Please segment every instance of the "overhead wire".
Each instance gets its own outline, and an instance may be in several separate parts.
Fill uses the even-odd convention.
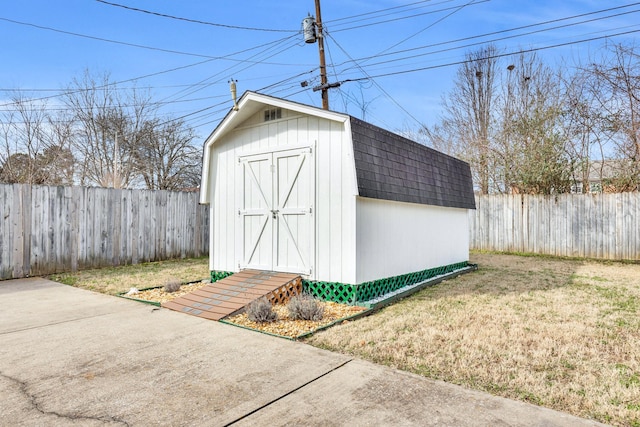
[[[286,29],[262,28],[224,24],[177,16],[134,7],[104,0],[95,0],[98,2],[107,5],[156,16],[181,21],[210,26],[251,31],[274,32],[281,32],[298,33],[300,30]],[[348,23],[353,23],[376,18],[362,18],[371,15],[379,15],[376,17],[386,16],[397,13],[402,9],[401,12],[423,8],[425,3],[430,3],[426,6],[433,6],[450,2],[454,0],[445,0],[434,4],[431,0],[423,0],[411,3],[368,12],[357,15],[349,16],[326,21],[326,23],[338,23],[342,21],[348,21]],[[382,14],[389,11],[394,12]],[[491,0],[482,0],[486,2]]]
[[[325,43],[324,47],[329,56],[330,62],[331,65],[333,62],[329,43]],[[335,67],[331,66],[329,67],[333,69],[333,74],[335,79],[337,80],[338,76],[336,72]],[[343,94],[342,91],[339,91],[343,101],[345,108],[347,104]]]
[[[0,17],[1,21],[9,22],[14,24],[32,27],[43,30],[50,31],[72,36],[94,40],[109,43],[116,44],[143,49],[156,51],[180,55],[191,56],[215,60],[223,60],[235,62],[246,62],[246,60],[242,60],[231,58],[232,55],[220,56],[215,56],[197,53],[168,49],[145,45],[121,41],[83,34],[54,28],[16,20]],[[273,65],[290,66],[290,63],[270,63],[269,65]]]
[[[465,7],[469,5],[473,5],[485,3],[492,0],[472,0],[467,4],[460,6],[454,6],[450,7],[426,12],[390,19],[366,24],[362,24],[355,26],[344,28],[340,28],[332,30],[332,32],[340,32],[363,28],[393,22],[420,17],[420,16],[429,15],[450,10],[454,10],[453,14],[459,9]]]
[[[432,0],[424,0],[422,1],[414,2],[407,5],[403,5],[379,10],[365,13],[356,16],[340,18],[334,20],[326,21],[324,22],[335,22],[347,20],[351,18],[356,17],[360,18],[364,15],[378,14],[380,18],[380,12],[385,12],[391,10],[404,9],[405,12],[408,7],[414,5],[419,4],[430,3]],[[259,90],[261,91],[272,88],[277,85],[282,85],[291,79],[300,76],[298,75],[293,77],[285,79],[284,81],[278,82]],[[286,90],[293,85],[289,85],[276,91],[271,91],[271,93],[278,93]],[[453,0],[448,0],[437,3],[430,5],[435,5],[445,3],[452,1]],[[412,8],[408,10],[417,9],[418,8]],[[304,89],[297,92],[296,93],[304,91]],[[413,17],[422,15],[418,14]]]
[[[132,108],[145,106],[148,107],[160,107],[173,104],[194,102],[225,97],[227,95],[213,95],[208,97],[193,98],[175,101],[158,101],[144,102],[129,104],[118,104],[117,107],[124,108]],[[20,107],[25,111],[67,111],[74,109],[70,107],[64,107],[59,105],[55,106],[50,106],[42,104],[36,104],[31,108],[26,106]],[[113,105],[98,105],[93,107],[95,110],[103,110],[113,108]],[[11,112],[16,110],[14,109],[4,109],[0,106],[0,112]]]
[[[324,23],[329,23],[329,24],[345,20],[349,20],[353,18],[362,18],[360,17],[376,14],[383,12],[388,12],[386,11],[393,10],[402,9],[419,4],[430,3],[433,1],[431,0],[422,0],[403,5],[395,6],[387,8],[369,12],[359,13],[358,15],[354,15],[338,18],[327,20],[323,20]],[[454,0],[446,0],[435,4],[439,4],[449,2]]]
[[[421,126],[421,122],[407,110],[397,101],[381,86],[373,79],[375,78],[370,76],[370,80],[376,87],[382,93],[403,112]],[[330,34],[327,34],[340,50],[348,57],[350,56],[337,42]],[[366,71],[358,64],[356,62],[356,66],[366,75],[368,75]]]
[[[444,9],[442,10],[449,10],[453,9],[452,11],[419,31],[387,48],[380,53],[383,53],[407,41],[437,24],[441,22],[468,6],[485,2],[489,0],[470,0],[470,1],[462,5],[456,7]],[[384,94],[386,98],[390,100],[394,104],[409,117],[415,121],[419,126],[422,123],[384,89],[379,83],[372,78],[369,80],[375,85],[378,90]],[[345,49],[340,46],[330,33],[326,33],[344,54],[351,59],[351,57]],[[367,74],[359,63],[354,61],[355,66],[366,75]],[[434,13],[432,11],[428,13]]]
[[[242,64],[241,62],[220,71],[198,82],[194,86],[198,85],[200,87],[189,90],[185,89],[174,94],[164,99],[174,98],[172,99],[179,99],[184,96],[188,96],[196,92],[206,88],[221,81],[221,79],[216,80],[212,82],[208,82],[218,76],[225,75],[222,79],[227,78],[229,74],[237,74],[255,65],[256,61],[247,60],[246,62],[250,64],[239,70],[234,70],[234,68]],[[267,59],[277,55],[297,45],[297,43],[291,44],[290,42],[289,44],[277,52],[270,54],[265,58]],[[251,56],[250,59],[258,57],[261,55],[266,55],[272,48],[281,47],[280,45],[273,45],[268,48]],[[285,42],[296,36],[289,36],[284,39]],[[182,93],[181,97],[176,97]],[[256,62],[260,64],[260,61]]]
[[[487,35],[476,36],[455,40],[457,41],[450,41],[428,46],[423,46],[416,48],[408,49],[392,52],[388,52],[389,49],[392,49],[405,42],[409,39],[415,36],[420,33],[417,33],[404,40],[399,42],[399,43],[388,48],[384,51],[377,55],[365,58],[354,59],[347,55],[349,57],[349,61],[346,61],[340,64],[353,63],[365,61],[372,58],[382,56],[397,55],[401,53],[419,49],[426,49],[438,45],[457,42],[470,39],[477,37],[481,37],[493,34],[496,34],[509,31],[514,31],[518,29],[522,29],[536,25],[542,25],[542,22],[537,24],[533,24],[526,26],[519,27],[516,29],[504,30],[491,33],[487,33]],[[364,15],[372,15],[377,13],[379,15],[370,19],[378,19],[382,16],[386,16],[392,14],[382,15],[381,16],[381,12],[392,10],[396,10],[398,14],[399,13],[403,13],[412,10],[419,9],[415,8],[409,9],[408,7],[412,5],[422,4],[430,2],[428,0],[411,3],[407,5],[398,6],[391,8],[383,9],[379,11],[369,12],[365,13]],[[286,84],[297,77],[301,74],[306,74],[301,72],[300,74],[285,79],[275,83],[267,86],[265,90],[270,90],[278,88],[278,92],[285,91],[290,89],[294,86],[291,84]],[[130,79],[120,82],[116,82],[115,84],[131,81],[162,73],[197,65],[206,63],[212,61],[216,59],[224,59],[220,57],[214,57],[202,56],[208,59],[198,62],[198,63],[185,66],[170,70],[166,70],[158,73],[154,73],[146,76],[139,77],[134,79]],[[372,85],[376,83],[373,79],[379,77],[385,77],[389,75],[395,75],[395,73],[386,73],[375,75],[368,75],[362,70],[366,77],[363,77],[355,79],[351,79],[343,80],[343,82],[350,81],[359,82],[370,81]],[[363,14],[350,17],[339,18],[335,20],[325,21],[325,22],[348,22],[344,25],[349,25],[349,19],[352,19],[351,24],[358,22],[351,18],[357,18],[361,19]],[[372,64],[368,64],[368,67],[398,61],[406,60],[416,57],[414,56],[409,56],[404,58],[397,58],[388,62],[383,61],[381,62],[377,62]],[[418,70],[436,68],[443,66],[456,65],[462,62],[450,62],[452,63],[437,65],[432,67],[428,67],[414,68]],[[5,18],[0,18],[0,20],[4,20],[10,22],[19,23],[19,24],[35,26],[37,29],[42,27],[31,24],[26,23],[22,23],[18,21],[9,20]],[[294,96],[299,93],[306,91],[309,92],[308,89],[310,88],[303,88],[298,90],[294,93],[287,96]],[[235,59],[238,64],[234,64],[237,66],[241,64],[247,64],[249,61],[241,59]],[[605,11],[610,10],[616,9],[624,7],[628,7],[640,3],[634,3],[630,5],[621,6],[614,8],[604,9]],[[614,37],[619,34],[610,35],[604,36],[600,38],[586,39],[586,41],[595,40],[608,37]],[[98,37],[89,36],[83,35],[78,36],[84,37],[91,38],[104,41],[108,41],[108,39],[102,39]],[[256,60],[254,65],[263,64],[268,65],[269,63],[263,61],[267,60]],[[465,7],[465,6],[473,4],[478,4],[478,1],[471,1],[466,4],[461,6],[457,6],[457,8]],[[184,100],[184,96],[189,96],[188,93],[181,98],[172,102],[188,102]],[[219,82],[220,80],[213,83],[200,84],[204,87],[208,87]],[[588,15],[602,12],[600,11],[598,12],[591,12],[587,14],[576,15],[576,17]],[[122,44],[129,45],[137,47],[142,47],[142,45],[129,44],[123,41]],[[349,28],[338,29],[332,31],[332,32],[345,31],[349,29]],[[157,49],[159,50],[171,53],[179,53],[179,51],[174,51]],[[198,84],[186,85],[183,87],[188,87],[195,88]],[[62,30],[60,32],[73,35],[77,35],[77,33],[66,32]],[[197,114],[203,111],[208,111],[208,108],[203,110],[199,110],[192,114]],[[357,27],[352,27],[351,29],[356,29],[364,27],[362,25]],[[56,31],[56,29],[52,29],[48,27],[43,27],[43,29],[47,29],[51,30]],[[409,70],[402,70],[401,73],[412,72]],[[405,17],[395,19],[407,19],[413,15]],[[562,46],[567,44],[560,44],[552,46],[553,47]],[[435,4],[431,3],[430,5],[432,6],[446,2],[441,2]],[[447,10],[455,10],[456,6],[451,8],[447,8]],[[543,47],[539,50],[548,49],[552,47]],[[210,79],[215,78],[218,74],[207,78]],[[97,0],[102,3],[109,4],[108,2]],[[551,21],[547,21],[547,23],[558,21],[556,19]],[[331,65],[334,66],[335,62],[331,61]],[[247,65],[242,71],[250,67]],[[417,16],[421,16],[423,14],[414,14]],[[635,33],[633,32],[626,33],[618,33],[623,34]],[[207,23],[203,21],[204,22],[193,22],[196,23]],[[336,44],[342,51],[342,48],[336,43]],[[460,49],[460,47],[456,47],[452,49]],[[191,117],[189,114],[183,117]],[[386,22],[390,22],[394,20],[383,21]],[[336,73],[336,69],[334,67],[334,73]],[[481,2],[485,2],[489,0],[484,0]],[[426,31],[426,28],[420,31]],[[541,32],[545,30],[540,30],[537,32]],[[535,32],[527,33],[528,34],[532,34]],[[570,18],[562,18],[566,20]],[[254,30],[262,30],[256,28]],[[575,43],[581,42],[585,42],[583,41],[579,41]],[[293,64],[285,64],[288,66]],[[207,113],[208,116],[212,113]],[[250,29],[247,27],[243,29]],[[342,71],[346,72],[348,69]],[[123,5],[117,5],[121,7]],[[431,10],[430,13],[434,13]],[[366,25],[372,25],[371,23]],[[426,53],[427,55],[432,53]],[[290,46],[290,48],[294,46]],[[274,56],[270,56],[270,58]],[[206,97],[207,99],[210,97]]]
[[[16,24],[34,27],[38,29],[62,33],[63,34],[105,42],[119,44],[127,46],[153,50],[169,53],[203,57],[208,58],[203,61],[197,63],[145,75],[113,83],[109,83],[109,86],[142,79],[199,65],[218,59],[235,61],[241,63],[245,63],[249,60],[243,59],[233,59],[232,57],[245,52],[288,39],[288,37],[261,45],[223,56],[212,56],[195,53],[173,50],[137,44],[88,35],[30,23],[0,17],[0,20]],[[364,15],[368,15],[396,9],[406,8],[412,5],[429,2],[431,0],[425,0],[408,4],[365,13]],[[97,0],[102,3],[133,10],[137,9],[120,4]],[[293,64],[266,63],[263,59],[255,63],[257,64],[270,65],[280,65],[289,66]],[[218,25],[214,23],[203,21],[184,19],[180,19],[182,20],[203,24]],[[67,91],[57,95],[38,98],[42,100],[62,96],[70,92]],[[240,29],[267,30],[257,28],[228,26]],[[347,20],[349,17],[335,19],[333,22]],[[299,33],[299,30],[283,30],[283,31]],[[180,18],[167,15],[166,17],[178,19]],[[137,11],[146,12],[151,12],[140,9]],[[1,106],[11,105],[10,103],[0,105]],[[221,26],[227,26],[224,24],[218,24]]]
[[[289,82],[289,81],[307,74],[311,73],[315,71],[315,67],[314,69],[300,73],[282,80],[272,84],[266,86],[256,90],[256,92],[261,92],[271,88],[275,86],[281,85],[281,84]]]
[[[439,11],[434,11],[422,13],[418,13],[411,15],[406,15],[396,19],[392,19],[384,21],[380,21],[363,25],[356,26],[348,28],[339,28],[348,25],[353,25],[360,22],[373,21],[371,20],[379,19],[386,16],[399,15],[412,11],[429,7],[437,6],[442,4],[449,3],[456,0],[444,0],[437,3],[431,3],[427,5],[418,6],[411,8],[391,12],[374,16],[363,16],[365,17],[355,16],[351,18],[355,18],[345,22],[333,24],[341,19],[335,20],[324,21],[324,23],[332,27],[336,31],[345,31],[348,29],[364,28],[372,25],[376,25],[384,23],[413,18],[416,18],[424,15],[438,12]],[[370,15],[371,14],[363,14],[365,15]],[[377,13],[376,11],[371,13]]]
[[[440,18],[423,28],[417,32],[403,39],[382,51],[380,53],[384,53],[400,45],[413,38],[436,25],[450,17],[459,12],[470,5],[483,3],[489,0],[483,0],[479,1],[475,0],[470,0],[470,1],[462,5],[455,8],[449,13]]]
[[[285,32],[289,33],[293,32],[296,33],[300,30],[275,29],[250,27],[216,23],[205,21],[181,17],[147,10],[116,3],[110,2],[103,0],[96,0],[97,2],[112,6],[143,13],[165,18],[199,24],[230,29],[235,29],[251,31],[272,32]]]
[[[561,47],[616,37],[640,33],[640,29],[638,29],[596,37],[545,46],[522,49],[515,51],[478,58],[471,60],[464,60],[411,69],[387,73],[385,73],[364,77],[344,80],[340,83],[363,81],[373,78],[387,77],[392,76],[447,67],[457,65],[461,65],[467,63],[481,60],[492,59],[511,56],[525,53],[529,53]]]
[[[432,51],[383,61],[368,63],[368,66],[372,66],[385,64],[407,60],[442,53],[448,52],[461,49],[466,49],[472,47],[489,43],[494,43],[498,41],[502,41],[526,36],[559,29],[566,28],[592,22],[600,21],[601,20],[640,12],[640,8],[635,10],[629,11],[603,17],[597,18],[550,27],[518,34],[470,43],[449,48]],[[341,71],[343,73],[354,67],[349,67]],[[431,45],[432,46],[447,44],[450,43],[448,42]],[[369,59],[376,57],[372,56]]]
[[[511,28],[502,30],[450,40],[442,42],[410,48],[391,52],[380,52],[376,54],[356,59],[356,61],[362,61],[383,56],[397,55],[398,54],[450,44],[487,37],[489,36],[501,34],[520,30],[564,21],[588,16],[639,5],[639,2],[629,4],[600,10],[546,21]],[[582,22],[595,22],[605,17]],[[335,64],[338,66],[352,62],[350,61],[345,61],[339,64]],[[620,15],[611,15],[615,17]]]
[[[640,29],[610,34],[562,43],[526,49],[522,49],[506,53],[494,55],[485,59],[513,56],[515,54],[526,53],[556,48],[576,44],[633,34],[640,32]],[[377,83],[374,79],[385,77],[446,67],[463,64],[469,62],[468,60],[463,60],[448,63],[393,72],[373,75],[368,75],[363,69],[364,77],[342,80],[340,83],[369,81],[378,87]],[[412,114],[407,111],[392,98],[383,88],[379,87],[382,93],[389,96],[387,97],[404,111],[408,116],[418,123],[420,123]],[[283,97],[289,98],[306,91],[308,94],[310,87],[305,87],[289,93]],[[348,56],[349,56],[331,35],[328,35],[337,46]],[[276,93],[283,92],[294,86],[294,84],[276,91]],[[284,80],[290,80],[296,77],[292,77]],[[199,110],[197,113],[204,110]],[[223,103],[216,105],[222,105]]]
[[[274,45],[292,38],[294,36],[288,36],[283,38],[245,49],[222,56],[218,57],[213,57],[205,60],[190,64],[139,76],[115,82],[110,82],[106,84],[86,89],[63,90],[63,91],[58,90],[58,94],[31,99],[34,100],[43,100],[55,98],[88,90],[100,89],[116,87],[121,84],[144,79],[167,73],[176,71],[204,64],[217,59],[224,59],[264,47]],[[11,102],[8,103],[0,104],[0,107],[8,106],[14,104]],[[247,62],[246,60],[236,59],[235,62],[242,63]],[[290,66],[295,64],[285,64]],[[0,20],[5,19],[0,17]],[[195,85],[188,85],[192,87]]]
[[[474,0],[473,0],[459,7],[449,14],[427,27],[407,38],[376,54],[366,58],[366,60],[377,57],[384,54],[394,47],[405,42],[413,37],[445,19],[461,9],[474,3]],[[358,68],[366,77],[359,78],[358,81],[369,80],[373,82],[379,90],[382,89],[373,78],[377,77],[369,75],[362,67],[361,60],[354,60],[341,48],[350,60],[346,62],[355,64],[351,68]],[[579,23],[571,23],[564,25],[531,32],[503,38],[503,39],[523,36],[529,34],[561,28],[581,24]],[[413,56],[378,62],[373,64],[368,64],[369,68],[371,66],[392,62],[395,62],[409,59],[420,55],[413,55]],[[636,12],[637,11],[632,11],[613,15],[606,17],[601,17],[583,21],[582,23],[586,23],[618,16]],[[626,5],[614,8],[610,8],[596,12],[588,13],[590,14],[599,13],[630,6]],[[470,46],[460,46],[449,49],[452,50]],[[408,111],[404,112],[417,121]],[[391,98],[389,98],[398,106],[401,105]],[[388,73],[386,74],[381,74],[378,76],[385,76],[393,73]],[[436,52],[430,52],[426,54],[438,53],[442,51],[438,51]],[[342,71],[342,74],[350,69],[348,68]],[[343,80],[343,82],[355,80],[353,79]],[[332,40],[340,47],[334,39]],[[481,43],[488,43],[485,41]],[[394,52],[393,54],[398,54]]]
[[[285,47],[282,49],[274,53],[269,53],[268,58],[278,55],[291,48],[299,44],[295,43]],[[231,67],[227,69],[219,72],[200,82],[201,83],[207,80],[209,80],[222,74],[226,72],[229,72]],[[241,69],[234,72],[236,74],[249,68],[255,65],[250,61],[250,63],[245,67]],[[190,92],[182,96],[187,96],[194,93],[203,88],[199,88]],[[268,50],[254,55],[254,57],[262,54],[267,55]],[[211,85],[216,83],[220,81],[220,78],[218,80],[203,86]],[[291,36],[287,38],[295,37]],[[183,117],[177,118],[179,119]]]
[[[450,8],[452,11],[423,28],[419,31],[380,51],[375,55],[368,57],[367,59],[361,60],[366,62],[370,59],[384,54],[390,50],[402,44],[429,29],[460,11],[466,7],[473,4],[478,4],[475,0],[471,0],[463,5],[460,5],[454,8]],[[355,67],[350,67],[342,71],[343,72]],[[356,64],[356,67],[359,67],[363,64]]]

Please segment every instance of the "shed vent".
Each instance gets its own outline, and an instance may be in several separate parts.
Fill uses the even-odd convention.
[[[274,109],[265,110],[264,115],[264,121],[269,121],[279,119],[282,117],[282,112],[281,108],[272,108]]]

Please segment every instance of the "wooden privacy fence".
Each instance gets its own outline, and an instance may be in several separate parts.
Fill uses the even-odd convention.
[[[22,184],[0,184],[0,279],[16,278],[98,267],[128,264],[174,258],[200,256],[208,254],[209,212],[206,206],[199,206],[197,193],[76,187],[34,186]]]
[[[595,194],[566,194],[554,196],[522,195],[490,195],[476,196],[477,209],[470,212],[470,245],[471,249],[536,253],[562,256],[625,260],[640,260],[640,193]]]

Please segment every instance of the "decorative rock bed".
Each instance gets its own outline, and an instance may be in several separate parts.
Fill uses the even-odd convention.
[[[286,305],[277,304],[272,307],[279,317],[275,322],[259,323],[249,320],[245,312],[225,318],[220,322],[291,339],[297,339],[340,322],[349,320],[365,313],[368,308],[327,301],[318,301],[324,308],[323,320],[317,321],[293,320],[289,318]],[[163,303],[188,294],[207,285],[210,281],[205,281],[186,284],[182,285],[178,291],[171,293],[165,291],[163,287],[143,289],[133,293],[122,294],[118,296],[159,306]]]
[[[318,303],[324,307],[324,315],[322,319],[318,321],[294,320],[290,319],[287,306],[280,304],[274,306],[273,310],[277,313],[278,317],[276,321],[260,323],[249,320],[245,313],[231,316],[222,320],[223,323],[227,323],[262,332],[294,339],[299,338],[342,321],[346,321],[351,318],[355,317],[364,313],[368,309],[358,306],[353,306],[331,302],[325,302],[321,301]]]

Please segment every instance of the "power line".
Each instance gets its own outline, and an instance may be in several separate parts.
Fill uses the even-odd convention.
[[[277,82],[264,87],[256,90],[256,92],[259,92],[264,91],[271,88],[275,86],[278,86],[289,81],[307,74],[311,73],[315,71],[315,67],[314,69],[300,73]]]
[[[231,55],[221,56],[214,56],[203,54],[167,49],[127,42],[110,39],[62,30],[56,28],[39,25],[0,17],[0,20],[19,25],[27,26],[43,30],[50,31],[73,36],[109,43],[116,44],[143,49],[157,51],[174,54],[204,58],[215,60],[224,60],[238,62],[246,62],[245,60],[241,60],[230,58]],[[294,64],[282,63],[270,63],[266,65],[273,65],[290,66]]]
[[[389,56],[419,50],[470,40],[472,40],[505,33],[564,21],[612,11],[638,5],[640,4],[640,2],[637,2],[626,5],[570,16],[517,27],[471,36],[447,41],[400,50],[392,52],[383,52],[373,55],[356,59],[355,61],[363,61],[382,56]],[[613,15],[592,20],[593,21],[583,21],[582,23],[595,21],[608,18],[612,16],[617,16],[629,13],[634,13],[637,11],[631,11],[617,15]],[[351,61],[346,61],[336,65],[338,66],[353,62]],[[533,33],[525,33],[529,34]]]
[[[494,42],[512,39],[534,34],[578,25],[586,23],[594,22],[613,17],[617,17],[634,13],[640,12],[640,9],[638,9],[608,16],[566,24],[513,35],[481,41],[439,50],[392,59],[368,64],[370,66],[385,64],[410,59],[442,53]],[[442,42],[431,46],[446,44],[450,42]],[[343,73],[353,67],[350,67],[343,70]],[[369,59],[376,57],[372,56]]]
[[[369,76],[369,80],[392,102],[409,117],[415,121],[420,125],[421,125],[420,121],[419,121],[408,111],[398,102],[385,90],[376,82],[372,76]],[[347,57],[351,57],[337,42],[330,34],[329,37]],[[356,62],[356,66],[366,75],[367,75],[366,71],[358,64]]]
[[[186,114],[177,118],[171,119],[159,125],[163,125],[172,121],[180,120],[186,117],[206,111],[217,106],[225,104],[227,102],[223,102],[209,107],[204,108],[200,110]],[[187,96],[196,92],[206,87],[216,83],[221,80],[218,80],[203,86],[202,88],[196,89],[181,96]],[[272,57],[281,53],[287,50],[296,45],[296,44],[287,47],[277,52],[271,54],[266,58]],[[230,69],[228,69],[217,73],[214,75],[200,82],[201,83],[214,77],[224,73]],[[252,61],[247,61],[251,63],[246,67],[235,72],[240,72],[246,69],[255,65]],[[267,50],[254,54],[254,57],[262,54],[266,54]],[[289,39],[296,36],[290,36],[285,39]],[[168,98],[178,95],[175,94]]]
[[[363,24],[351,27],[332,30],[332,32],[340,32],[363,28],[387,23],[392,22],[414,18],[421,16],[433,14],[446,11],[453,10],[456,12],[461,8],[465,7],[468,5],[474,5],[484,3],[491,1],[492,0],[472,0],[467,4],[460,6],[454,6],[446,8],[405,16],[381,21],[365,24]]]
[[[375,78],[385,77],[406,74],[458,65],[483,60],[505,57],[524,53],[528,53],[545,50],[577,44],[626,35],[638,33],[640,32],[640,30],[628,31],[596,37],[552,45],[513,51],[508,53],[498,54],[472,60],[465,60],[412,69],[374,75],[360,78],[348,79],[341,81],[341,83],[363,81]]]
[[[193,86],[200,85],[201,87],[189,91],[189,89],[185,89],[178,92],[165,98],[166,99],[178,96],[179,94],[183,93],[182,97],[187,96],[206,88],[221,81],[220,79],[214,81],[210,83],[204,83],[218,76],[223,75],[228,76],[228,74],[237,74],[257,64],[265,64],[264,59],[267,59],[277,55],[297,45],[297,43],[290,45],[275,53],[271,54],[265,58],[259,61],[252,61],[248,59],[255,58],[266,53],[270,50],[279,46],[274,45],[249,57],[246,61],[249,65],[239,70],[236,70],[231,73],[234,68],[242,64],[242,62],[235,64],[204,79],[193,85]],[[298,35],[293,36],[289,36],[283,39],[284,41],[288,41]],[[225,76],[222,80],[224,80]]]
[[[426,8],[428,6],[416,6],[416,7],[404,9],[405,10],[396,11],[388,13],[380,14],[376,16],[368,16],[362,17],[363,15],[367,15],[376,14],[380,12],[378,11],[372,12],[365,14],[357,16],[353,16],[350,18],[358,18],[356,19],[352,19],[346,22],[336,24],[337,27],[354,24],[358,22],[370,21],[372,20],[381,18],[385,16],[398,15],[398,14],[420,9]],[[454,1],[455,0],[445,0],[437,3],[431,3],[428,5],[429,7],[436,6]],[[400,19],[411,18],[421,16],[428,13],[408,15]],[[394,20],[390,20],[388,21],[379,21],[382,22],[390,22]],[[336,20],[332,20],[328,22],[336,22]],[[403,7],[404,6],[399,6],[395,8]],[[427,12],[430,13],[435,13],[433,12]]]
[[[226,97],[226,95],[214,95],[210,96],[197,98],[185,99],[170,101],[154,101],[129,104],[105,105],[98,105],[91,108],[95,110],[103,110],[117,108],[133,108],[143,106],[153,107],[157,106],[158,107],[175,104],[182,103],[194,102],[212,99]],[[74,107],[64,107],[60,106],[50,107],[44,104],[39,104],[32,107],[23,107],[22,110],[27,111],[73,111]],[[0,112],[11,112],[16,110],[14,109],[4,109],[0,108]],[[27,102],[31,102],[33,100],[27,100]],[[15,102],[19,103],[20,101]]]
[[[400,41],[380,52],[383,53],[405,42],[441,22],[468,6],[474,4],[483,3],[490,0],[483,0],[479,1],[475,0],[470,0],[470,1],[462,5],[451,8],[443,9],[435,12],[454,9],[449,13],[430,24],[416,33]],[[409,117],[420,125],[420,121],[398,102],[381,86],[372,78],[369,79],[377,88],[381,92],[393,103]],[[353,61],[356,67],[366,75],[368,75],[361,65],[354,61],[351,57],[329,33],[328,35],[343,53]],[[367,24],[371,26],[375,24]],[[433,11],[428,13],[434,13]]]
[[[232,53],[221,57],[215,57],[184,66],[177,67],[132,78],[95,87],[83,89],[79,89],[70,91],[63,91],[59,94],[30,99],[33,101],[37,101],[55,98],[80,92],[88,90],[103,89],[114,87],[120,84],[134,81],[159,75],[207,63],[217,59],[224,59],[267,46],[271,46],[288,40],[296,36],[287,36],[287,37]],[[12,102],[0,104],[0,108],[15,104]],[[246,62],[248,60],[235,59],[234,61],[241,63]],[[275,64],[258,61],[255,64],[268,64],[273,65]],[[198,83],[190,85],[183,85],[191,88],[199,84]],[[295,64],[282,64],[290,66]],[[1,21],[5,18],[0,18]],[[303,64],[296,64],[299,65],[305,65]]]
[[[104,4],[129,10],[166,18],[188,22],[211,26],[233,29],[268,32],[277,32],[298,33],[301,31],[299,30],[271,29],[239,26],[224,24],[210,22],[192,19],[165,14],[115,3],[110,2],[103,0],[95,0]]]
[[[381,54],[386,52],[394,48],[429,29],[460,11],[469,5],[482,3],[489,0],[485,0],[476,2],[476,0],[470,0],[469,2],[458,7],[449,13],[438,19],[424,28],[408,37],[407,37],[384,50],[380,52]]]
[[[0,17],[0,20],[16,24],[59,33],[73,36],[110,43],[151,50],[182,55],[213,59],[223,59],[215,57],[201,54],[178,51],[155,47],[120,41],[82,34],[40,25]]]
[[[396,6],[369,12],[362,13],[355,15],[339,18],[334,19],[324,22],[327,23],[332,23],[347,20],[354,18],[361,18],[361,17],[380,13],[398,9],[405,8],[418,4],[431,3],[432,0],[423,0],[415,2],[404,5]],[[447,0],[436,4],[439,4],[452,1],[454,0]]]

